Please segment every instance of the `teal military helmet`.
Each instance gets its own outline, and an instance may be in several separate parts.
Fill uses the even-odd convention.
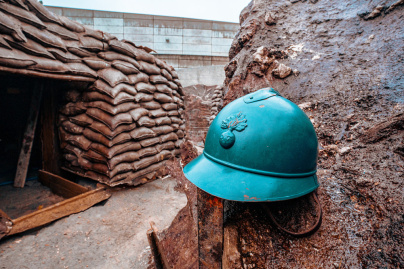
[[[201,189],[213,195],[224,199],[238,201],[278,201],[296,198],[309,193],[317,189],[319,185],[316,174],[318,147],[317,137],[311,121],[297,105],[281,96],[278,92],[271,88],[265,88],[242,97],[232,102],[222,109],[210,126],[205,142],[205,147],[203,153],[187,165],[184,169],[185,176],[194,184]]]

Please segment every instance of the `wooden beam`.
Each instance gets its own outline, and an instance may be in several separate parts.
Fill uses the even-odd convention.
[[[102,187],[91,191],[89,191],[74,197],[58,203],[46,208],[37,211],[19,218],[12,220],[13,224],[11,231],[8,235],[11,235],[19,233],[35,228],[39,227],[61,218],[69,215],[83,211],[104,200],[108,199],[111,195],[106,187]]]
[[[197,203],[198,217],[198,241],[199,263],[199,269],[218,269],[222,268],[223,242],[223,235],[224,231],[223,222],[223,201],[222,199],[211,195],[198,188],[197,193],[198,199]]]
[[[28,120],[23,140],[18,162],[17,169],[14,181],[14,187],[23,188],[25,184],[25,180],[27,175],[29,163],[31,155],[32,147],[34,140],[35,133],[41,101],[42,97],[43,87],[38,80],[35,84],[31,99],[31,104],[30,106]]]
[[[56,175],[61,175],[60,154],[60,146],[58,134],[57,129],[57,117],[58,113],[57,108],[57,99],[55,85],[54,81],[47,81],[46,86],[44,90],[44,96],[43,101],[41,122],[42,128],[41,134],[42,148],[42,169]]]
[[[0,239],[8,235],[12,228],[12,222],[10,218],[6,213],[1,210],[0,211]]]
[[[89,191],[89,189],[73,182],[56,175],[53,174],[46,171],[40,170],[38,176],[38,180],[44,185],[48,187],[52,190],[52,192],[65,198],[71,198],[73,197]]]

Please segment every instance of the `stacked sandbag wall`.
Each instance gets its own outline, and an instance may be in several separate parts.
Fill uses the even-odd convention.
[[[210,125],[217,115],[221,109],[223,104],[223,86],[217,86],[211,98],[211,115],[209,119],[209,125]]]
[[[112,186],[122,184],[137,185],[146,179],[154,176],[157,170],[164,166],[164,161],[180,154],[180,147],[184,134],[183,108],[184,108],[181,86],[175,71],[164,62],[148,54],[143,54],[144,58],[136,57],[126,57],[114,52],[102,52],[97,55],[104,60],[91,59],[93,67],[100,66],[107,66],[97,71],[99,79],[92,84],[89,89],[82,92],[71,91],[68,95],[68,102],[60,111],[59,125],[60,135],[65,162],[64,168],[78,174],[107,184]],[[131,46],[133,51],[137,50],[131,44],[114,40],[110,44],[111,48],[122,49],[118,46],[126,47]]]

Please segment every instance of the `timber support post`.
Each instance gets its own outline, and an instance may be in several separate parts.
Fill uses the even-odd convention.
[[[197,200],[198,220],[198,241],[199,269],[218,269],[222,268],[223,244],[223,236],[224,232],[223,219],[223,199],[211,195],[198,188],[197,192],[198,202]]]

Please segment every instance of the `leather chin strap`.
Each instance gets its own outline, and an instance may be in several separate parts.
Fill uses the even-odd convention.
[[[300,237],[307,236],[313,233],[320,227],[322,220],[322,207],[320,202],[315,192],[312,192],[313,197],[315,201],[318,206],[318,209],[319,213],[315,223],[313,226],[306,230],[301,232],[293,232],[286,229],[279,224],[273,215],[269,206],[262,205],[263,208],[270,217],[273,222],[279,229],[288,234],[296,237]]]

